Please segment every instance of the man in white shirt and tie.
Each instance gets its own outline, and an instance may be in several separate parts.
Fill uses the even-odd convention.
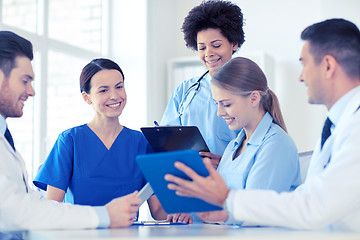
[[[197,214],[205,221],[212,222],[224,221],[231,224],[242,224],[246,226],[277,226],[301,229],[319,229],[324,228],[356,231],[360,231],[360,98],[360,33],[358,28],[352,23],[343,19],[331,19],[308,26],[302,33],[300,38],[305,41],[302,50],[300,60],[303,66],[300,79],[308,88],[308,101],[312,104],[324,104],[329,111],[322,138],[316,145],[305,182],[292,192],[277,193],[273,191],[263,190],[232,190],[227,187],[219,174],[211,166],[209,159],[203,159],[210,175],[203,178],[181,163],[176,163],[175,166],[186,173],[194,181],[189,181],[170,175],[165,176],[166,180],[170,181],[168,187],[175,190],[179,195],[196,197],[216,205],[222,206],[225,210],[218,212],[210,212]]]
[[[138,208],[141,201],[136,195],[136,192],[120,198],[115,199],[104,206],[100,207],[83,206],[60,203],[43,198],[40,193],[32,190],[27,184],[27,176],[24,161],[17,150],[6,123],[6,118],[11,117],[22,117],[24,102],[35,94],[32,84],[34,77],[33,69],[31,63],[33,56],[32,44],[27,40],[9,31],[0,31],[0,231],[44,229],[70,229],[116,227],[128,226],[133,223],[133,219],[137,217]]]

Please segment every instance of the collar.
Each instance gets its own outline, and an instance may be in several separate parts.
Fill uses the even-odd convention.
[[[262,141],[264,138],[270,127],[273,122],[273,119],[271,115],[267,112],[265,114],[259,123],[250,139],[247,144],[248,145],[261,145]],[[234,144],[232,147],[232,151],[236,150],[239,145],[243,140],[245,136],[245,132],[244,129],[241,129],[237,137],[234,142]]]
[[[212,76],[211,76],[209,72],[203,77],[202,81],[203,80],[204,80],[210,83],[211,83]]]
[[[328,116],[331,121],[333,124],[331,128],[332,131],[335,128],[339,121],[346,107],[349,102],[358,91],[360,91],[360,86],[357,86],[348,92],[337,101],[331,108],[328,113]]]
[[[5,118],[0,114],[0,132],[3,136],[5,134],[6,128],[7,126]]]

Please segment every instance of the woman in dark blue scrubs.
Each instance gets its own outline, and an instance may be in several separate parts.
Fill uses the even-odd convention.
[[[47,192],[46,198],[61,202],[97,206],[101,206],[116,198],[133,192],[142,188],[146,182],[135,160],[137,155],[153,152],[146,139],[141,132],[120,125],[119,118],[126,104],[127,98],[124,86],[124,74],[116,63],[108,59],[95,59],[83,68],[80,78],[80,89],[85,102],[93,106],[95,113],[94,117],[89,123],[69,129],[60,134],[47,159],[34,180],[34,184]],[[156,219],[166,219],[166,214],[154,194],[148,201],[152,216]]]

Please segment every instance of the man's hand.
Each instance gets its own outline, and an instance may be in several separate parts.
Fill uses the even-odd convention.
[[[202,220],[207,223],[221,223],[225,222],[228,218],[228,215],[226,211],[222,210],[220,211],[202,212],[196,213],[199,217]]]
[[[112,201],[105,205],[110,217],[110,224],[109,228],[114,228],[123,227],[131,225],[134,221],[135,218],[136,220],[138,210],[141,203],[141,199],[140,198],[135,195],[137,195],[137,191],[135,191],[135,192],[125,196],[114,199]]]
[[[205,201],[215,205],[222,206],[227,197],[229,190],[220,174],[213,167],[209,158],[204,158],[203,161],[209,173],[209,177],[203,177],[199,175],[190,168],[180,162],[175,162],[175,167],[184,172],[193,181],[189,181],[175,176],[170,174],[165,174],[165,179],[170,182],[173,182],[168,184],[168,189],[175,190],[177,195],[184,196],[194,197],[199,198]]]

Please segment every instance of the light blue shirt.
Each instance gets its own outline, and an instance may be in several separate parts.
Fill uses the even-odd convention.
[[[108,212],[105,206],[100,206],[94,207],[94,208],[99,218],[99,223],[98,228],[108,228],[110,225],[110,217]]]
[[[5,133],[7,126],[5,118],[0,114],[0,133],[3,135],[5,135]]]
[[[296,146],[290,136],[278,125],[273,122],[273,119],[269,113],[266,113],[258,125],[252,136],[247,143],[247,149],[233,160],[234,155],[244,139],[246,133],[242,128],[236,139],[232,140],[227,147],[223,155],[217,170],[222,176],[230,189],[271,189],[280,192],[294,190],[301,182],[298,153]]]
[[[222,155],[228,143],[236,137],[236,132],[229,129],[224,119],[217,116],[217,107],[216,102],[212,99],[211,88],[211,75],[207,73],[200,82],[200,86],[198,92],[192,97],[195,91],[194,87],[183,101],[182,108],[180,105],[187,91],[199,78],[199,76],[183,82],[175,89],[171,98],[163,115],[160,125],[172,125],[193,126],[197,126],[209,148],[212,153]],[[185,109],[184,113],[179,117],[179,107],[181,107],[180,112],[181,112]]]

